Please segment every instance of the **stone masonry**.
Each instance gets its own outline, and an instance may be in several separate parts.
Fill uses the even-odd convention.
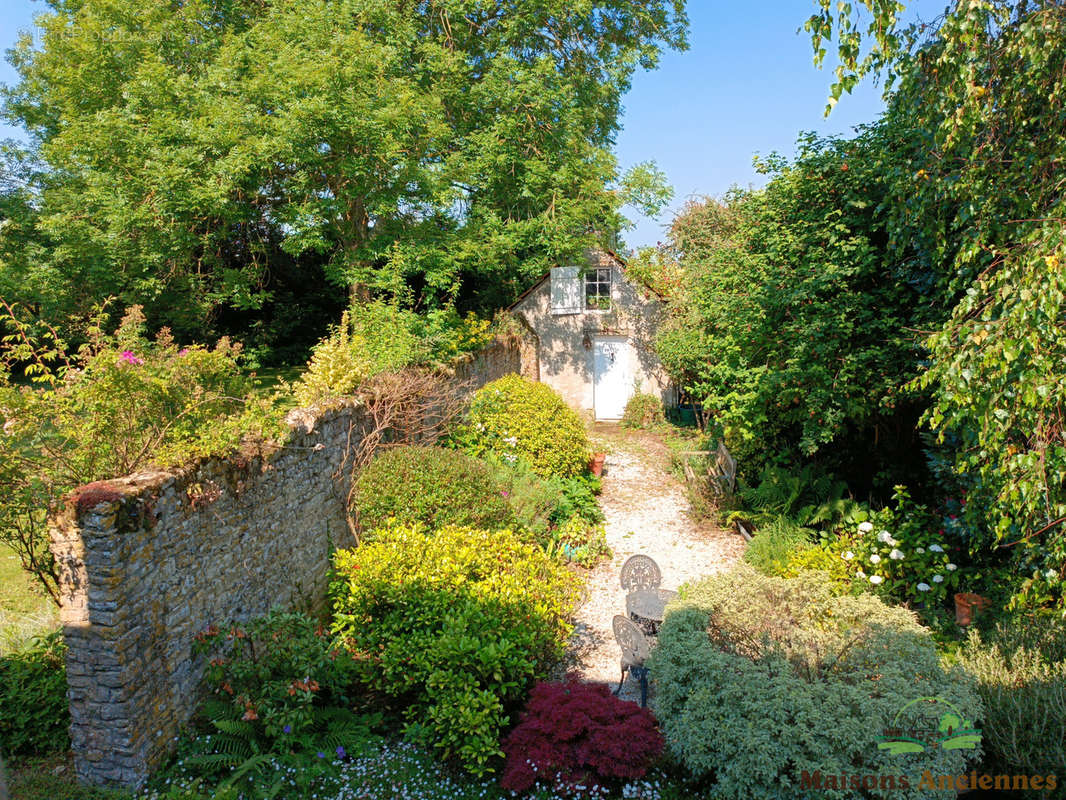
[[[331,550],[353,544],[345,519],[345,458],[362,436],[363,415],[357,402],[349,399],[321,413],[302,412],[290,415],[291,435],[285,443],[225,459],[207,459],[179,470],[147,472],[81,487],[52,522],[51,545],[61,571],[61,620],[66,641],[72,740],[78,778],[87,783],[139,787],[168,754],[181,725],[189,720],[200,698],[203,664],[190,653],[194,635],[209,625],[258,616],[275,606],[306,608],[322,603]],[[459,365],[455,377],[472,389],[519,369],[518,345],[499,342]]]

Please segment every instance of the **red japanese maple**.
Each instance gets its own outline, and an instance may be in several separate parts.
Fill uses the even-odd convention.
[[[638,779],[644,776],[652,761],[660,755],[664,744],[652,712],[632,702],[620,700],[604,684],[585,684],[571,676],[563,683],[540,683],[533,690],[517,727],[509,734],[504,743],[506,762],[501,782],[504,789],[525,792],[539,780],[572,784],[610,781],[614,779]]]

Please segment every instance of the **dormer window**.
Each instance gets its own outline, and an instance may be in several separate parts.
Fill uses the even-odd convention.
[[[587,270],[585,278],[585,309],[592,311],[609,311],[611,307],[611,268],[594,268]]]

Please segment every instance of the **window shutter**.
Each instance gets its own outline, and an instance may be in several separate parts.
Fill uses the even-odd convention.
[[[552,268],[550,277],[551,287],[551,311],[552,315],[581,313],[582,307],[582,285],[579,266]]]

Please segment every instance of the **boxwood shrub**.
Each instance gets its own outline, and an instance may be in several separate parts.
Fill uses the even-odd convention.
[[[360,527],[367,532],[384,525],[391,517],[404,524],[422,523],[431,528],[452,524],[492,528],[508,526],[512,518],[506,492],[485,463],[461,452],[431,447],[401,446],[382,451],[362,471],[356,480],[354,505]]]
[[[476,450],[486,449],[494,451],[510,459],[524,458],[538,475],[568,477],[580,474],[587,469],[590,453],[590,445],[584,425],[578,414],[567,406],[561,397],[547,385],[525,379],[517,375],[508,375],[485,386],[476,393],[472,401],[466,438]]]
[[[441,755],[459,760],[469,771],[479,775],[492,770],[495,757],[502,756],[499,737],[531,687],[561,658],[571,629],[567,621],[578,594],[577,580],[564,566],[510,530],[490,531],[450,525],[431,533],[423,528],[392,524],[381,530],[372,542],[335,554],[336,579],[333,585],[334,629],[360,661],[364,683],[395,703],[407,719],[407,734],[418,743],[432,744]]]
[[[878,738],[895,727],[949,723],[956,729],[969,729],[983,714],[971,680],[961,673],[945,674],[930,636],[909,611],[887,606],[871,595],[833,596],[825,586],[821,573],[806,573],[793,579],[763,576],[744,566],[687,587],[669,611],[650,664],[658,696],[657,713],[670,750],[698,777],[713,782],[715,798],[802,797],[802,775],[848,776],[845,786],[822,788],[810,796],[833,798],[871,797],[916,798],[930,795],[917,785],[925,769],[935,775],[961,775],[980,756],[980,748],[957,750],[928,747],[922,752],[895,754],[878,747]],[[877,776],[874,788],[852,789],[851,776]],[[917,698],[938,698],[940,702],[918,702],[900,719],[896,715]],[[960,718],[946,717],[949,708]]]

